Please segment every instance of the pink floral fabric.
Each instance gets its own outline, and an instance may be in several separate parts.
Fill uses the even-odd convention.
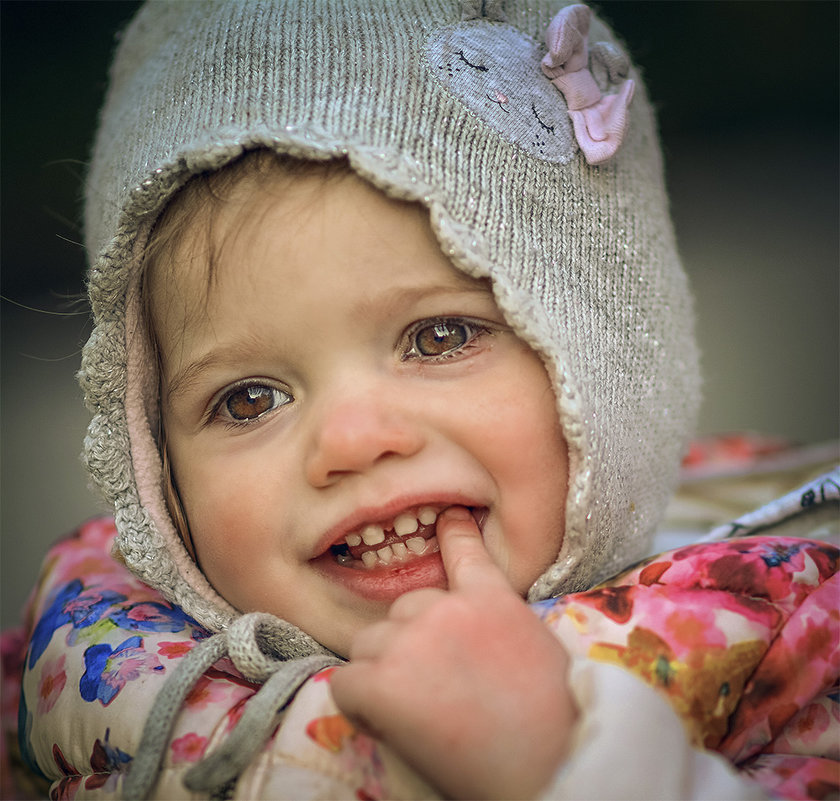
[[[685,547],[651,558],[593,590],[534,605],[535,611],[574,654],[621,666],[666,695],[695,745],[718,752],[776,797],[800,799],[837,797],[840,736],[837,549],[819,540],[755,536]],[[117,798],[153,699],[181,658],[208,633],[134,577],[109,554],[115,531],[110,518],[91,521],[50,550],[23,629],[2,636],[4,760],[13,760],[18,696],[20,701],[21,761],[48,782],[50,799]],[[266,749],[237,785],[235,797],[431,798],[437,794],[380,744],[355,729],[333,706],[328,685],[334,667],[315,676],[303,686]],[[226,737],[256,689],[224,659],[206,673],[188,697],[168,746],[158,797],[192,797],[179,785],[182,773]],[[12,786],[4,768],[4,797],[24,797],[30,778]]]
[[[696,746],[716,750],[778,797],[800,799],[836,797],[840,781],[840,707],[838,703],[840,591],[837,548],[824,542],[791,538],[755,536],[741,539],[692,545],[650,559],[596,589],[537,605],[539,613],[573,653],[624,667],[666,695]]]

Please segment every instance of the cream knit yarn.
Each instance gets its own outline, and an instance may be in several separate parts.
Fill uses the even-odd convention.
[[[553,381],[570,460],[565,539],[556,563],[532,586],[531,600],[585,588],[642,556],[675,482],[676,470],[695,417],[699,384],[689,291],[675,251],[652,112],[637,74],[626,139],[613,160],[594,168],[580,154],[563,96],[541,71],[545,29],[563,3],[436,0],[205,0],[201,2],[152,2],[143,8],[121,38],[86,187],[86,243],[92,262],[88,283],[96,327],[85,349],[80,378],[93,417],[84,448],[92,476],[115,507],[119,549],[130,569],[209,629],[224,630],[238,613],[213,590],[186,553],[165,508],[157,445],[157,374],[142,325],[139,297],[142,252],[153,224],[171,196],[195,173],[218,168],[258,146],[311,159],[346,158],[352,169],[390,195],[424,203],[442,247],[458,269],[491,278],[498,303],[516,332],[543,357]],[[625,67],[609,31],[594,19],[589,37],[589,68],[603,94],[617,93]],[[309,637],[289,625],[286,655],[298,656],[318,650]]]

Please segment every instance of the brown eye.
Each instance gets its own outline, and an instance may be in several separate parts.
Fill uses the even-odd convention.
[[[262,385],[252,385],[232,391],[223,402],[223,406],[228,416],[237,421],[246,421],[255,420],[270,411],[291,401],[291,396],[278,389]]]
[[[415,335],[415,347],[422,356],[440,356],[464,346],[470,337],[465,325],[445,322],[440,322],[423,328]]]
[[[468,319],[457,317],[435,317],[417,321],[404,333],[401,342],[402,353],[400,357],[402,361],[421,360],[431,364],[438,362],[469,356],[473,350],[479,346],[482,338],[493,333],[494,328],[480,320]]]

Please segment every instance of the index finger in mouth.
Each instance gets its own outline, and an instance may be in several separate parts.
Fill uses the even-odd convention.
[[[484,589],[498,587],[509,589],[510,585],[505,575],[493,561],[485,546],[481,530],[470,510],[462,506],[454,506],[446,510],[439,519],[437,533],[441,554],[448,580],[450,590],[466,590],[472,588]]]

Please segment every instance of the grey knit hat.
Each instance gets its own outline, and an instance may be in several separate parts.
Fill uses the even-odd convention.
[[[257,147],[309,159],[346,159],[351,169],[391,196],[423,203],[445,254],[466,274],[490,277],[499,306],[518,335],[542,356],[552,379],[570,462],[565,538],[556,562],[531,588],[531,600],[586,588],[643,555],[675,483],[678,463],[694,421],[700,391],[690,297],[674,246],[653,116],[643,88],[607,29],[579,6],[554,23],[563,2],[460,2],[455,0],[209,0],[147,3],[125,32],[117,53],[86,187],[86,244],[92,260],[88,286],[96,325],[84,352],[80,378],[92,416],[84,452],[94,479],[115,507],[119,550],[131,570],[211,630],[224,630],[238,613],[213,589],[189,557],[166,510],[157,435],[158,370],[143,328],[140,293],[143,251],[152,227],[170,198],[194,173],[215,170]]]

